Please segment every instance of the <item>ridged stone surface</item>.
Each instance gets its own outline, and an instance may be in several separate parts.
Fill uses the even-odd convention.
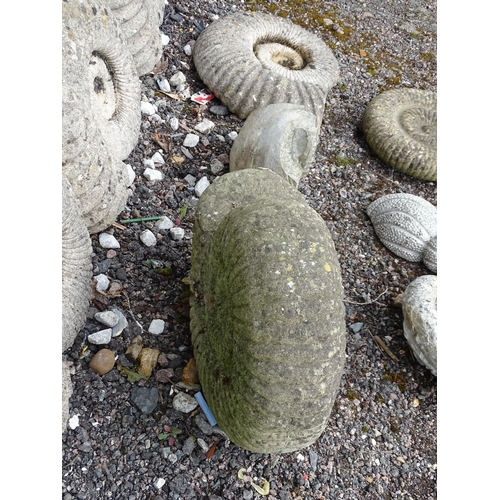
[[[216,20],[200,34],[194,47],[193,58],[198,74],[202,80],[227,107],[241,118],[245,118],[255,109],[272,103],[287,102],[302,105],[317,116],[320,125],[327,93],[339,78],[338,62],[329,48],[322,40],[300,27],[284,19],[263,13],[251,12],[232,14]]]
[[[80,213],[80,207],[67,180],[63,176],[62,181],[62,352],[71,346],[78,333],[85,321],[91,293],[92,263],[91,259],[92,247],[89,233]]]
[[[269,104],[252,112],[246,120],[230,151],[230,171],[234,171],[249,168],[268,168],[284,178],[293,186],[297,187],[300,180],[307,171],[313,158],[318,139],[318,134],[315,115],[308,111],[304,107],[289,103]]]
[[[409,285],[401,296],[400,300],[403,309],[404,319],[403,327],[405,336],[417,360],[431,371],[437,377],[437,276],[431,275],[425,275],[416,279]]]
[[[282,453],[294,451],[312,444],[324,430],[331,412],[345,362],[345,315],[340,269],[334,245],[324,221],[292,186],[269,170],[243,170],[224,175],[203,193],[196,211],[192,257],[191,281],[192,285],[191,314],[192,342],[204,395],[220,426],[237,446],[259,453]]]
[[[370,102],[365,111],[362,122],[366,140],[376,155],[388,165],[409,175],[424,180],[437,181],[437,93],[430,91],[426,91],[418,89],[401,88],[387,91],[378,95]]]
[[[421,197],[405,193],[395,193],[383,196],[370,204],[367,209],[367,213],[371,220],[376,234],[385,246],[395,254],[411,262],[418,262],[423,260],[431,271],[437,272],[437,211],[436,207]]]

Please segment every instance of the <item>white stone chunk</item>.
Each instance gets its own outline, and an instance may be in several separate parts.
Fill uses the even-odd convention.
[[[100,244],[102,248],[111,249],[120,248],[120,244],[119,243],[114,236],[108,233],[100,233],[99,238],[99,244]]]
[[[162,45],[165,46],[169,44],[170,38],[162,33],[161,36]]]
[[[185,138],[183,144],[183,146],[188,147],[194,147],[198,144],[199,140],[199,136],[195,134],[188,133]]]
[[[96,289],[99,291],[105,291],[108,289],[110,282],[109,278],[105,275],[104,274],[100,274],[96,276],[95,275],[96,282],[97,280]]]
[[[176,87],[181,85],[186,82],[186,78],[184,74],[183,73],[179,71],[172,76],[169,81],[170,85]]]
[[[192,48],[190,44],[186,44],[183,49],[185,54],[188,56],[191,56],[192,54]]]
[[[128,177],[128,182],[127,187],[130,187],[133,183],[135,179],[136,175],[132,167],[128,164],[126,164],[127,171]]]
[[[76,429],[79,425],[79,415],[74,415],[68,420],[68,424],[69,426],[72,430]]]
[[[226,138],[233,141],[237,138],[238,134],[237,132],[233,131],[228,134],[227,134]]]
[[[157,489],[160,489],[165,485],[166,481],[166,480],[162,478],[158,478],[155,483],[154,483]]]
[[[171,88],[169,83],[167,79],[163,78],[157,80],[158,87],[163,91],[166,92],[171,92]]]
[[[158,319],[153,319],[148,329],[148,332],[155,335],[158,335],[164,332],[165,324],[164,320]]]
[[[151,230],[147,229],[143,231],[142,231],[140,235],[140,238],[143,243],[148,247],[154,246],[155,245],[157,241],[155,236],[152,232]]]
[[[95,319],[104,325],[110,328],[114,327],[118,322],[119,318],[114,312],[110,311],[105,311],[101,312],[97,312],[94,316],[94,320]]]
[[[108,329],[102,330],[89,335],[88,336],[88,341],[93,344],[98,345],[102,345],[107,344],[110,342],[112,335],[112,330],[113,329],[109,328]]]
[[[146,159],[143,161],[143,165],[147,168],[155,169],[154,161],[151,159]]]
[[[170,232],[171,237],[175,240],[182,240],[183,236],[184,238],[185,233],[184,229],[179,227],[172,227],[169,232]]]
[[[155,169],[147,168],[144,172],[144,174],[143,174],[145,178],[151,181],[160,181],[163,179],[163,175],[161,171]]]
[[[174,223],[171,219],[166,216],[162,216],[159,220],[156,221],[155,226],[158,230],[168,230],[174,227]]]
[[[201,195],[210,184],[209,179],[205,176],[204,176],[196,183],[195,188],[195,192],[196,196],[200,197]]]
[[[141,113],[144,114],[151,116],[155,114],[156,112],[156,108],[150,103],[146,101],[141,101],[140,103]]]
[[[215,123],[205,118],[193,128],[203,134],[207,134],[214,130],[215,126]]]
[[[179,121],[176,117],[172,117],[171,119],[170,117],[169,123],[172,130],[175,131],[179,128]]]
[[[165,162],[163,156],[158,152],[156,152],[152,157],[151,159],[154,163],[165,164]]]
[[[172,403],[174,409],[183,413],[189,413],[193,411],[198,405],[198,403],[194,397],[185,393],[181,392],[174,396]]]

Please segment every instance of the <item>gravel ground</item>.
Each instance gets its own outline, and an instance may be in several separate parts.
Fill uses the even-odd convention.
[[[389,252],[376,237],[365,211],[370,202],[385,194],[403,192],[420,196],[437,206],[437,183],[418,181],[386,166],[372,154],[359,129],[364,107],[382,90],[405,86],[436,91],[436,2],[411,0],[234,2],[206,1],[168,2],[162,31],[171,39],[164,52],[165,67],[160,75],[169,78],[178,71],[184,72],[191,94],[204,88],[184,47],[198,38],[200,28],[210,24],[214,17],[241,10],[267,10],[285,16],[321,37],[333,50],[340,66],[340,81],[329,93],[314,164],[298,187],[313,208],[323,217],[334,239],[342,269],[347,321],[347,356],[345,372],[327,428],[315,444],[298,452],[280,455],[259,455],[241,449],[208,426],[200,412],[183,413],[172,408],[174,388],[191,356],[186,279],[189,273],[193,215],[197,199],[193,187],[185,178],[189,174],[198,180],[205,176],[211,181],[227,172],[232,140],[219,138],[240,130],[244,122],[234,115],[214,115],[209,108],[221,103],[216,99],[206,106],[161,94],[152,76],[141,77],[143,98],[158,106],[161,122],[144,115],[138,145],[126,161],[136,173],[128,204],[118,220],[166,215],[186,231],[183,240],[174,240],[167,230],[157,230],[153,221],[108,228],[121,245],[113,252],[100,247],[97,235],[92,235],[94,275],[106,274],[113,284],[113,293],[95,295],[89,318],[72,347],[62,355],[71,369],[74,392],[70,402],[70,416],[79,415],[79,427],[63,432],[62,499],[250,499],[262,496],[236,474],[241,467],[255,483],[270,482],[269,499],[435,499],[437,495],[437,379],[415,360],[403,335],[401,311],[393,301],[416,277],[429,273],[423,265],[406,262]],[[88,368],[90,357],[102,347],[87,343],[87,335],[101,329],[92,313],[116,307],[125,313],[130,326],[107,346],[118,355],[124,353],[134,337],[142,332],[145,346],[159,349],[166,361],[155,369],[149,380],[131,383],[115,369],[101,377]],[[150,414],[140,412],[130,398],[137,387],[158,388],[161,399]],[[153,137],[167,143],[161,150],[167,164],[158,166],[165,179],[156,183],[145,180],[143,162],[161,149]],[[183,139],[205,117],[217,125],[195,148],[183,148]],[[165,331],[159,336],[146,332],[153,318],[165,320]],[[149,228],[157,238],[156,246],[148,247],[140,241],[140,233]],[[167,426],[182,431],[168,442],[159,438]],[[394,362],[374,341],[378,335],[399,360]],[[175,132],[168,126],[174,116],[181,126]],[[206,448],[215,444],[215,452],[207,459]],[[159,490],[158,479],[166,481]]]

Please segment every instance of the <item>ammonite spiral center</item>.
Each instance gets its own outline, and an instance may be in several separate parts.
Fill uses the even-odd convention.
[[[117,103],[115,90],[112,73],[109,70],[105,59],[97,52],[93,52],[89,62],[89,77],[91,81],[94,92],[93,95],[100,105],[96,107],[106,120],[110,120],[115,114]]]
[[[402,128],[414,139],[428,146],[437,146],[437,113],[435,110],[419,107],[415,108],[408,108],[400,113],[399,120]]]
[[[254,52],[256,56],[264,66],[270,69],[280,70],[280,67],[289,70],[302,70],[307,64],[307,62],[303,56],[293,48],[278,42],[267,42],[263,43],[257,43],[254,47]]]

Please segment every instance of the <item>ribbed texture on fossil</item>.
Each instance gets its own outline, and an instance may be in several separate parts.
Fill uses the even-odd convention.
[[[62,177],[62,184],[62,352],[71,346],[78,332],[84,323],[89,304],[91,290],[92,268],[91,256],[92,248],[89,233],[80,213],[80,207],[74,195],[68,179]]]
[[[191,275],[191,327],[193,347],[204,395],[220,426],[237,445],[261,453],[285,453],[313,444],[326,426],[340,382],[345,358],[345,315],[340,269],[334,245],[325,223],[297,190],[270,170],[252,170],[232,172],[222,177],[205,191],[200,199],[195,217]]]
[[[388,165],[409,175],[424,180],[437,181],[437,96],[435,92],[416,89],[402,88],[389,90],[377,96],[370,102],[365,111],[362,122],[366,140],[376,155]]]
[[[404,319],[403,327],[405,336],[417,360],[431,371],[437,377],[437,277],[433,275],[424,275],[414,280],[400,297],[401,304],[403,309]]]
[[[193,58],[198,74],[203,81],[226,106],[240,117],[245,119],[255,108],[274,103],[287,102],[302,105],[318,117],[318,123],[321,123],[327,93],[338,80],[339,74],[338,63],[332,52],[324,42],[314,35],[284,19],[261,13],[239,13],[226,16],[215,21],[200,34],[194,47]]]
[[[418,262],[424,259],[424,255],[428,255],[424,262],[429,263],[431,271],[437,272],[437,260],[435,246],[437,246],[437,211],[436,207],[424,199],[420,197],[404,193],[397,193],[384,196],[371,203],[367,209],[367,213],[371,220],[376,234],[385,246],[395,254],[411,262]],[[431,269],[435,262],[435,269]]]

